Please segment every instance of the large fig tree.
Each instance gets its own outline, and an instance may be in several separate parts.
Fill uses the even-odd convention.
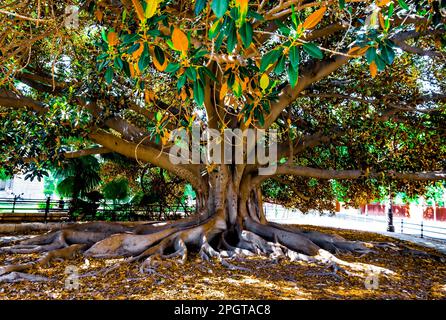
[[[0,6],[0,165],[10,173],[26,172],[29,177],[42,177],[48,168],[75,157],[112,152],[134,159],[142,166],[157,166],[191,184],[197,195],[197,212],[193,217],[158,226],[150,225],[129,226],[99,222],[77,225],[28,240],[1,250],[11,252],[49,252],[39,263],[80,250],[89,257],[129,257],[130,261],[144,260],[144,267],[151,268],[155,257],[179,257],[186,260],[188,250],[197,249],[203,259],[217,257],[228,266],[226,258],[257,253],[283,255],[295,259],[340,261],[330,254],[341,251],[368,252],[365,244],[315,232],[306,232],[268,222],[263,211],[263,191],[272,199],[294,198],[294,205],[304,208],[330,208],[335,198],[334,188],[343,188],[349,199],[366,201],[377,196],[382,188],[420,193],[431,181],[446,179],[445,86],[445,1],[423,0],[281,0],[277,1],[255,0],[109,0],[93,1],[5,0]],[[225,161],[209,161],[208,151],[201,157],[172,161],[173,150],[204,151],[211,140],[177,139],[178,133],[191,138],[195,129],[220,133],[216,145],[231,151],[242,144],[242,161],[233,154]],[[277,156],[266,163],[256,155],[256,143],[249,143],[247,136],[228,145],[224,134],[230,129],[276,130],[276,137],[266,134],[267,151]],[[34,263],[2,267],[2,273],[30,268]]]

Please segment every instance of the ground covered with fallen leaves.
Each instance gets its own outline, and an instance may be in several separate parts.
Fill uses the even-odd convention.
[[[340,254],[337,257],[350,262],[361,262],[386,268],[395,272],[396,276],[372,275],[353,276],[340,272],[335,274],[322,265],[316,265],[303,262],[290,262],[286,260],[275,262],[266,257],[256,257],[230,262],[250,270],[232,271],[217,263],[202,262],[191,255],[184,265],[168,262],[158,268],[155,274],[141,274],[137,263],[124,265],[104,275],[98,272],[119,260],[87,259],[80,257],[75,260],[55,262],[48,268],[39,268],[31,272],[50,278],[45,282],[34,282],[0,283],[0,299],[446,299],[446,269],[445,256],[433,250],[372,233],[307,226],[299,226],[300,228],[338,234],[349,240],[391,242],[433,254],[440,258],[417,256],[395,252],[389,249],[382,248],[364,256]],[[0,265],[29,261],[38,258],[37,254],[21,255],[0,254]],[[76,266],[80,275],[78,289],[67,289],[66,284],[68,273],[67,266]],[[365,282],[374,284],[365,286]]]

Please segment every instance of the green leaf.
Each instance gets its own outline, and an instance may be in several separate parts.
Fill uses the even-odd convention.
[[[395,57],[395,53],[393,49],[391,47],[387,46],[380,46],[381,52],[381,56],[383,60],[384,60],[386,64],[391,65],[393,62]]]
[[[194,59],[198,59],[208,54],[209,52],[206,50],[200,50],[198,51],[194,54],[192,58]]]
[[[220,32],[221,20],[216,20],[218,21],[215,21],[209,30],[209,39],[211,39],[215,38],[216,35]]]
[[[298,70],[294,69],[290,63],[287,70],[288,76],[288,78],[290,83],[293,88],[294,88],[297,83],[298,79]]]
[[[294,70],[298,70],[300,60],[299,55],[299,51],[297,46],[292,46],[289,50],[289,59],[292,66]]]
[[[369,47],[365,54],[366,59],[368,63],[369,64],[370,64],[375,60],[376,54],[376,48],[374,47]]]
[[[403,0],[398,0],[399,5],[404,9],[407,10],[409,10],[409,7],[407,3]]]
[[[221,32],[220,32],[215,42],[215,49],[217,52],[220,48],[223,42],[224,36],[225,38],[225,33]]]
[[[140,45],[140,43],[136,43],[130,47],[127,51],[128,54],[132,54],[134,52],[139,49]]]
[[[282,52],[282,50],[280,49],[276,49],[267,53],[263,56],[261,60],[260,71],[262,74],[269,66],[269,65],[273,64],[277,61],[280,56]]]
[[[307,43],[303,44],[303,49],[311,56],[318,59],[322,59],[323,58],[323,54],[321,50],[318,47],[318,46],[313,43]]]
[[[112,67],[108,67],[106,70],[105,75],[105,79],[108,84],[111,84],[113,77],[114,72]]]
[[[163,65],[165,60],[165,56],[163,51],[159,46],[155,46],[154,49],[155,56],[158,61],[161,64],[159,65]]]
[[[228,53],[234,52],[233,51],[237,42],[237,33],[235,29],[236,28],[232,29],[228,36],[227,41],[227,49]]]
[[[384,60],[378,55],[377,55],[374,61],[375,61],[375,63],[379,71],[383,71],[385,68],[386,64]]]
[[[180,64],[178,63],[172,63],[172,62],[168,64],[165,70],[165,72],[169,73],[173,73],[177,71],[180,67]]]
[[[340,9],[344,9],[345,7],[345,0],[339,0],[339,7]]]
[[[158,110],[155,114],[155,118],[157,122],[160,122],[162,118],[162,115]]]
[[[196,15],[200,14],[203,9],[205,8],[207,1],[208,0],[196,0],[195,5],[195,10],[194,8],[195,15]]]
[[[105,29],[102,29],[101,33],[102,39],[106,42],[108,42],[107,38],[107,34]]]
[[[200,79],[194,82],[193,89],[194,95],[194,99],[199,106],[200,106],[203,104],[204,100],[204,86]]]
[[[265,122],[263,112],[260,110],[258,113],[257,118],[260,125],[260,126],[264,126]],[[258,110],[257,108],[256,111]]]
[[[388,15],[389,19],[393,14],[394,10],[394,4],[395,3],[391,2],[388,9]]]
[[[122,36],[123,41],[122,39],[123,44],[128,44],[133,43],[138,40],[140,39],[140,35],[136,34],[126,34]]]
[[[204,67],[202,67],[199,69],[204,71],[204,73],[206,73],[213,81],[217,81],[217,79],[213,73],[206,67],[202,66]]]
[[[252,25],[248,22],[244,22],[241,26],[239,30],[239,31],[243,44],[245,48],[248,48],[252,42],[253,36],[253,30]]]
[[[294,29],[297,30],[298,24],[297,18],[295,10],[293,3],[291,6],[292,12],[291,18],[294,25]]]
[[[285,55],[282,55],[279,59],[277,64],[275,68],[274,69],[274,73],[277,75],[279,75],[284,71],[285,67],[285,63],[286,59]]]
[[[122,70],[123,66],[123,62],[121,58],[120,57],[116,57],[114,60],[114,65],[116,69],[121,70]]]
[[[264,17],[260,14],[254,11],[250,10],[249,10],[247,14],[248,19],[249,18],[253,18],[259,21],[264,21]]]
[[[215,15],[219,18],[223,17],[223,16],[226,12],[228,8],[229,1],[227,0],[212,0],[211,8]]]
[[[185,85],[187,78],[186,74],[182,74],[179,78],[177,84],[177,88],[178,92],[180,92],[182,87]]]
[[[188,78],[193,81],[196,81],[197,77],[197,73],[195,69],[192,67],[188,67],[187,69],[186,67],[185,73]]]
[[[124,61],[123,64],[123,70],[126,76],[130,78],[131,76],[131,74],[128,62]]]
[[[142,71],[147,67],[150,62],[149,57],[149,53],[148,44],[146,43],[144,43],[144,49],[142,53],[138,62],[138,66],[141,71]]]

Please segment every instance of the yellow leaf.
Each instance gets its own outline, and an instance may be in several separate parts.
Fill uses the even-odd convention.
[[[133,64],[131,63],[129,63],[129,67],[131,76],[133,79],[135,75],[135,70]]]
[[[102,22],[103,17],[103,13],[102,11],[98,9],[98,10],[95,11],[95,15],[96,17],[99,22]]]
[[[156,57],[155,53],[154,52],[154,48],[151,46],[149,50],[152,57],[153,64],[155,65],[156,69],[160,71],[164,71],[166,69],[168,62],[166,57],[164,60],[164,62],[161,66],[161,64]]]
[[[307,18],[304,22],[303,25],[304,29],[310,29],[315,27],[321,20],[326,10],[326,7],[324,6],[314,12],[309,16]]]
[[[134,66],[134,68],[136,75],[140,75],[141,71],[139,68],[138,63],[135,63]]]
[[[139,42],[139,44],[140,44],[138,49],[132,53],[133,58],[137,60],[139,60],[140,56],[141,56],[144,49],[144,45],[143,42]]]
[[[242,89],[239,77],[236,77],[234,83],[232,87],[232,90],[233,92],[236,96],[241,94],[242,93]]]
[[[377,74],[377,67],[375,62],[374,61],[370,64],[369,68],[370,66],[370,71],[372,78],[375,78]]]
[[[264,91],[267,87],[268,88],[270,80],[269,79],[268,75],[265,72],[261,77],[260,82],[260,86]]]
[[[146,4],[145,17],[147,19],[149,19],[154,16],[154,15],[156,11],[158,6],[159,0],[150,0],[146,1],[147,5]]]
[[[157,70],[162,71],[164,71],[166,68],[168,64],[167,61],[167,59],[165,59],[163,64],[161,65],[158,60],[157,60],[155,56],[153,59],[153,62]]]
[[[369,46],[363,47],[363,48],[356,46],[354,47],[352,47],[348,52],[349,55],[356,55],[360,56],[364,55],[367,50],[368,50]]]
[[[188,51],[189,41],[187,37],[179,28],[175,28],[172,34],[172,38],[173,46],[176,50],[181,51]]]
[[[383,16],[380,11],[379,14],[379,22],[381,26],[382,29],[385,29],[385,24]]]
[[[163,134],[161,137],[162,144],[164,145],[169,141],[170,137],[170,133],[166,130],[165,131],[164,129]]]
[[[245,123],[245,125],[247,128],[250,124],[252,120],[251,115],[250,115]]]
[[[184,87],[181,91],[180,98],[181,96],[182,101],[185,101],[187,97],[187,93],[185,92]]]
[[[221,87],[220,93],[219,96],[220,100],[221,100],[226,96],[228,89],[227,83],[225,81]]]
[[[246,15],[246,14],[248,10],[248,4],[249,0],[236,0],[236,4],[240,7],[240,15]]]
[[[150,103],[154,101],[155,101],[156,98],[154,92],[149,90],[145,90],[144,93],[145,102],[149,104]]]
[[[139,0],[132,0],[132,2],[133,4],[138,17],[141,20],[139,21],[143,21],[145,18],[145,14],[142,6]]]
[[[118,36],[116,32],[109,32],[107,36],[107,40],[109,45],[111,46],[115,46],[118,42]]]
[[[381,0],[379,1],[378,1],[377,5],[380,7],[382,7],[388,4],[391,0]]]

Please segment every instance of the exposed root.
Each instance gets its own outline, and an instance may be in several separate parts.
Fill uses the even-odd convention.
[[[348,241],[341,237],[323,234],[318,232],[297,230],[290,227],[274,224],[263,224],[247,218],[242,228],[231,228],[230,233],[227,227],[227,222],[222,214],[217,214],[205,220],[193,219],[158,226],[151,224],[132,227],[117,224],[91,223],[81,224],[21,241],[17,245],[0,248],[0,252],[15,253],[25,253],[48,252],[37,261],[0,267],[0,275],[15,273],[32,269],[37,266],[45,266],[55,259],[69,259],[82,252],[86,257],[103,258],[127,258],[120,262],[99,272],[108,273],[125,264],[141,261],[140,269],[141,273],[162,276],[157,270],[162,263],[185,263],[189,250],[197,249],[199,258],[205,262],[217,262],[230,270],[247,271],[251,270],[231,263],[255,255],[264,255],[276,263],[286,259],[324,266],[331,271],[322,274],[339,278],[340,274],[361,275],[371,272],[390,276],[394,274],[391,270],[366,264],[347,262],[336,257],[333,253],[343,252],[366,254],[373,252],[372,248],[381,248],[421,256],[426,256],[422,252],[385,243],[365,243],[354,241]]]
[[[251,271],[247,268],[246,268],[234,265],[228,262],[225,258],[230,256],[232,258],[236,256],[238,254],[234,253],[236,252],[230,253],[223,251],[223,255],[219,252],[212,248],[208,242],[207,237],[203,235],[201,248],[199,252],[199,255],[203,261],[211,262],[214,257],[222,266],[224,266],[230,270],[247,271]]]
[[[0,283],[3,282],[12,283],[24,281],[37,282],[42,282],[51,281],[51,279],[41,276],[18,272],[11,272],[11,273],[4,275],[0,276]]]
[[[338,258],[329,252],[325,250],[321,249],[318,254],[315,258],[320,262],[329,265],[338,270],[340,269],[339,265],[340,266],[348,267],[349,269],[366,273],[383,274],[389,276],[395,275],[395,272],[388,269],[368,264],[360,263],[353,263],[342,260]]]
[[[64,248],[51,251],[47,252],[46,254],[36,261],[26,263],[9,265],[0,267],[0,275],[6,274],[8,273],[29,270],[38,266],[48,267],[53,260],[60,259],[72,259],[76,257],[78,253],[79,253],[84,249],[85,245],[79,244],[75,244]]]

